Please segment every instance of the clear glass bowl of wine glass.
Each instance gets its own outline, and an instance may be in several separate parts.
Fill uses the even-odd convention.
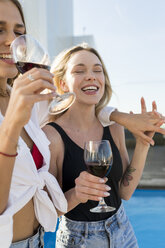
[[[35,67],[50,70],[51,66],[51,64],[48,53],[34,37],[28,34],[24,34],[17,37],[11,44],[11,50],[13,58],[13,60],[19,72],[22,74],[31,69]],[[76,98],[75,93],[71,92],[66,93],[61,95],[57,94],[50,103],[48,108],[49,114],[54,115],[58,114],[66,110],[72,105]]]
[[[100,141],[91,141],[85,142],[84,151],[84,159],[87,169],[87,171],[93,175],[103,178],[109,174],[113,163],[113,156],[111,146],[109,141],[107,140],[102,140]],[[115,210],[115,208],[111,206],[108,206],[105,202],[103,197],[99,202],[98,206],[94,207],[95,208],[90,209],[90,211],[95,213],[110,212]]]

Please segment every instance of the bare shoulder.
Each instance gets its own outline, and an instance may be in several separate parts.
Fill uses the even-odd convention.
[[[50,166],[49,172],[55,176],[60,184],[61,186],[62,184],[62,167],[64,156],[64,144],[62,139],[60,135],[56,129],[53,126],[47,125],[42,128],[50,142],[49,148],[51,153],[51,157]]]
[[[42,127],[42,129],[51,143],[56,143],[60,141],[61,139],[61,137],[59,133],[53,126],[49,125],[44,125],[46,126]]]
[[[57,154],[55,155],[61,154],[62,151],[63,153],[64,146],[63,141],[60,134],[59,133],[54,127],[49,125],[45,125],[42,129],[45,133],[47,137],[50,142],[50,149],[53,155]]]
[[[115,123],[115,124],[109,126],[110,131],[114,141],[118,148],[119,150],[122,142],[123,144],[124,139],[125,141],[124,127],[119,124]]]

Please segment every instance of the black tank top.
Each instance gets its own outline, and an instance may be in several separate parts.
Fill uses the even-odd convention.
[[[89,210],[92,208],[97,206],[98,202],[89,200],[87,203],[82,203],[64,215],[69,219],[79,221],[95,221],[104,220],[108,218],[114,214],[118,209],[121,203],[121,199],[119,195],[119,182],[121,179],[123,171],[121,158],[119,152],[118,148],[114,142],[110,132],[109,127],[104,127],[104,130],[102,140],[109,140],[112,148],[113,156],[113,163],[112,168],[108,176],[108,181],[109,182],[105,183],[111,187],[110,196],[104,198],[107,204],[108,205],[113,206],[117,209],[113,212],[105,213],[91,213]],[[59,133],[64,143],[65,150],[64,157],[62,175],[62,181],[63,183],[62,188],[63,192],[65,192],[76,186],[75,185],[75,179],[79,176],[80,172],[86,170],[86,166],[84,162],[83,156],[84,150],[75,143],[71,139],[66,133],[58,124],[52,122],[47,124],[54,127]]]

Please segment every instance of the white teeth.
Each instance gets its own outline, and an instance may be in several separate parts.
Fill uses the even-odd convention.
[[[12,59],[12,55],[10,54],[0,54],[0,58],[7,59]]]
[[[90,90],[97,90],[97,87],[95,86],[86,86],[88,87],[84,87],[83,90],[83,91]]]

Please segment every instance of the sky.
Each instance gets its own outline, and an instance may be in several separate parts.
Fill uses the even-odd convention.
[[[82,0],[73,0],[74,8],[74,35],[93,35],[96,49],[98,50],[106,66],[110,79],[113,91],[113,95],[109,105],[115,106],[121,111],[139,113],[140,111],[140,99],[142,95],[145,98],[148,110],[150,112],[152,100],[155,100],[158,107],[158,111],[165,115],[165,29],[165,0]]]

